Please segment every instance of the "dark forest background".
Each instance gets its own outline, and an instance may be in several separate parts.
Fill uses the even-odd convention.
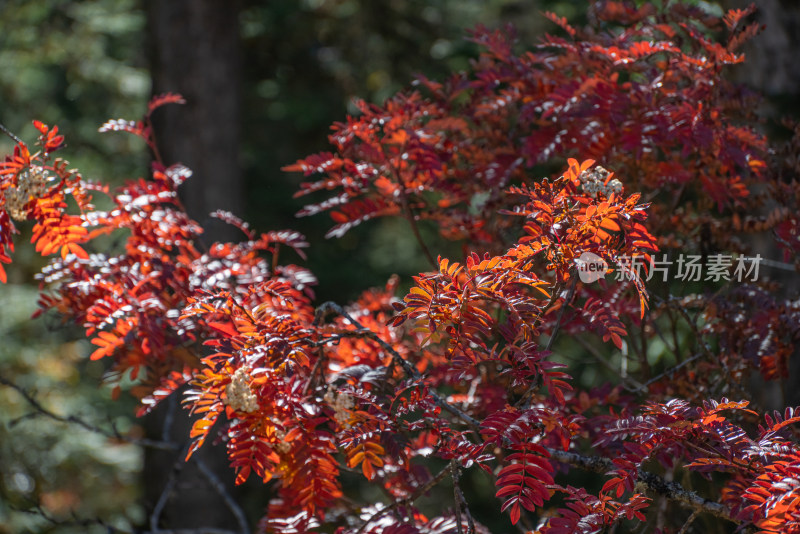
[[[302,178],[282,172],[279,168],[311,153],[327,149],[328,126],[354,112],[353,97],[377,103],[408,85],[416,73],[442,80],[449,72],[465,68],[478,49],[464,37],[478,23],[494,28],[513,22],[523,49],[545,31],[555,31],[540,12],[551,10],[577,24],[584,22],[585,0],[168,0],[0,0],[0,122],[26,140],[35,139],[31,119],[59,125],[69,144],[62,154],[88,178],[111,183],[148,175],[149,157],[139,140],[122,134],[98,134],[97,127],[110,118],[139,118],[152,94],[169,91],[183,93],[188,104],[157,111],[160,150],[167,161],[186,163],[196,173],[182,191],[190,213],[207,228],[210,238],[230,237],[230,227],[215,225],[206,215],[217,209],[231,210],[259,230],[290,228],[304,232],[311,244],[306,265],[319,277],[318,300],[346,302],[368,286],[381,285],[394,273],[407,278],[428,266],[402,221],[385,220],[356,228],[340,240],[324,240],[330,221],[326,215],[296,219],[304,200],[291,198]],[[0,387],[0,532],[82,532],[96,528],[72,524],[76,518],[100,518],[117,528],[130,529],[142,524],[159,498],[174,463],[173,455],[146,453],[126,443],[108,443],[96,434],[29,414],[29,407],[16,390]],[[137,435],[157,435],[165,430],[164,417],[173,422],[166,430],[178,436],[184,423],[175,402],[145,421],[132,418],[135,403],[128,397],[112,403],[108,389],[101,387],[104,363],[85,361],[90,349],[77,330],[48,318],[31,323],[37,289],[32,277],[41,266],[29,247],[20,247],[6,286],[0,287],[0,375],[25,389],[58,414],[78,416]],[[763,109],[765,129],[773,128],[784,114],[797,114],[799,80],[794,58],[800,44],[800,4],[792,0],[760,0],[758,17],[770,28],[752,43],[746,64],[730,74],[768,96]],[[169,498],[163,519],[170,527],[223,526],[232,524],[214,493],[188,469],[181,476],[175,498]],[[254,522],[263,512],[271,490],[259,484],[249,484],[235,493]],[[206,452],[223,480],[231,480],[223,458],[209,446]],[[720,13],[719,3],[697,1],[702,8]],[[2,153],[10,152],[12,141],[2,138]],[[739,0],[726,0],[725,8],[743,5]]]

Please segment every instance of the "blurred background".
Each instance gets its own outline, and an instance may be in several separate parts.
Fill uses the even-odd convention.
[[[171,91],[185,95],[188,104],[158,110],[157,127],[162,153],[168,162],[184,162],[196,172],[183,192],[190,213],[207,227],[211,238],[230,237],[230,228],[214,226],[206,214],[225,208],[248,220],[256,230],[291,228],[303,232],[311,244],[306,265],[319,277],[318,300],[348,301],[369,286],[382,285],[394,272],[406,278],[428,267],[404,222],[386,219],[359,226],[337,241],[323,239],[331,223],[326,215],[296,220],[304,199],[292,199],[302,177],[282,173],[280,167],[327,147],[328,126],[354,112],[353,97],[378,103],[407,85],[417,73],[442,80],[449,72],[465,68],[478,49],[465,39],[466,31],[478,24],[494,27],[513,22],[523,48],[554,27],[540,14],[550,10],[578,25],[583,23],[586,0],[172,0],[3,0],[0,4],[0,122],[28,142],[36,139],[32,119],[59,125],[68,142],[61,154],[90,179],[113,184],[148,174],[149,156],[139,139],[123,134],[98,134],[97,126],[112,118],[138,119],[152,94]],[[99,518],[112,527],[129,530],[143,524],[160,493],[170,464],[127,443],[111,443],[96,433],[34,413],[19,389],[0,384],[0,533],[106,531],[107,527],[82,523],[84,518]],[[101,383],[105,364],[86,360],[90,350],[79,330],[49,318],[31,321],[38,290],[32,279],[42,264],[29,247],[19,246],[5,286],[0,287],[0,378],[21,388],[57,416],[75,415],[100,427],[143,435],[159,422],[134,420],[135,403],[124,395],[115,403]],[[792,55],[800,35],[800,8],[793,1],[767,0],[758,3],[771,30],[756,41],[755,58],[734,74],[771,96],[765,113],[774,117],[797,102],[798,73]],[[263,512],[270,492],[256,483],[237,493],[253,525]],[[13,149],[11,140],[0,137],[2,155]],[[704,9],[720,13],[717,3],[696,1]],[[29,239],[30,227],[24,227],[18,242]],[[194,496],[189,506],[199,507],[203,497]],[[172,518],[182,515],[176,498]]]

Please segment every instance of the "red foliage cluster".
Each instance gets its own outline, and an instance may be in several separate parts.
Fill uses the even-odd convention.
[[[373,217],[404,216],[426,252],[418,225],[435,224],[443,238],[463,243],[463,261],[439,258],[402,299],[396,298],[397,278],[346,307],[313,304],[314,276],[301,267],[279,263],[281,244],[300,253],[307,243],[294,231],[257,234],[230,213],[215,214],[242,230],[242,242],[200,245],[201,229],[182,208],[175,189],[192,173],[184,167],[159,161],[149,116],[160,104],[181,102],[176,94],[156,98],[142,122],[110,121],[101,129],[127,131],[144,138],[156,155],[152,179],[129,182],[112,195],[113,209],[96,211],[88,192],[105,192],[50,156],[63,142],[57,131],[38,123],[41,151],[33,155],[22,142],[0,167],[0,261],[10,262],[14,219],[32,218],[37,251],[62,254],[44,270],[42,305],[82,324],[97,348],[92,357],[113,360],[112,379],[130,374],[144,411],[186,385],[185,404],[195,415],[190,455],[209,437],[223,437],[239,483],[252,475],[279,483],[261,527],[270,532],[304,532],[321,528],[360,534],[486,532],[473,517],[458,481],[466,470],[480,468],[493,481],[499,508],[524,530],[550,533],[594,532],[630,521],[655,521],[660,532],[675,532],[688,519],[728,521],[770,532],[800,532],[800,452],[793,408],[769,416],[745,391],[751,376],[783,381],[800,335],[800,306],[776,292],[776,283],[712,280],[713,293],[678,284],[649,282],[655,253],[672,249],[701,256],[749,253],[744,235],[774,229],[775,243],[789,253],[799,251],[796,172],[768,165],[766,140],[750,127],[750,97],[721,77],[724,67],[744,60],[736,49],[759,29],[744,22],[753,9],[728,12],[721,20],[675,2],[662,9],[603,0],[590,7],[593,26],[582,31],[549,14],[566,36],[548,36],[531,51],[517,54],[507,32],[478,30],[472,36],[485,50],[470,70],[441,83],[420,78],[417,90],[397,95],[381,106],[361,104],[361,115],[334,126],[333,152],[311,156],[286,168],[319,178],[302,186],[300,195],[332,190],[334,196],[306,206],[301,216],[331,210],[334,237]],[[351,470],[382,489],[388,504],[354,504],[339,479]],[[454,502],[427,519],[414,504],[448,476],[454,481]],[[620,280],[581,281],[578,269],[585,254],[621,271]],[[589,361],[606,367],[618,383],[589,389],[573,378]],[[109,254],[86,254],[83,246],[98,235],[124,230],[124,248]],[[599,490],[573,487],[563,472],[569,465],[607,475]],[[654,499],[676,507],[669,521]],[[76,200],[77,214],[67,213],[67,197]]]

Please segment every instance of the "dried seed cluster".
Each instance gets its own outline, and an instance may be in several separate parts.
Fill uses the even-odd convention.
[[[244,368],[238,368],[231,377],[231,381],[226,387],[226,397],[225,404],[235,410],[247,413],[255,412],[259,408],[256,395],[252,391],[250,387],[250,378]]]
[[[27,212],[24,208],[27,203],[32,199],[41,197],[47,189],[47,183],[50,179],[45,169],[40,166],[31,166],[17,176],[17,186],[10,187],[4,191],[5,204],[5,208],[11,217],[15,220],[22,221],[27,219]]]
[[[347,394],[343,393],[337,395],[332,387],[329,387],[324,397],[325,402],[331,406],[334,410],[334,417],[338,424],[344,428],[349,428],[350,412],[354,406],[354,402],[353,397]]]
[[[596,197],[598,193],[602,193],[604,196],[609,197],[613,193],[617,195],[621,194],[623,190],[623,184],[616,178],[608,180],[611,173],[606,169],[600,166],[597,166],[581,173],[579,177],[583,191],[589,195]]]
[[[275,430],[275,435],[278,441],[279,442],[269,445],[274,449],[284,454],[288,454],[291,450],[291,446],[289,442],[285,441],[286,432],[276,427]],[[271,420],[277,425],[279,425],[279,422],[273,419]]]

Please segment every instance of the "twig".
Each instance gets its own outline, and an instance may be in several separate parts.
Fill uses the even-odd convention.
[[[187,442],[180,454],[178,456],[168,477],[168,479],[154,508],[149,521],[152,532],[157,533],[161,532],[158,523],[164,508],[176,484],[179,475],[186,463],[183,459],[188,451],[191,442]]]
[[[668,376],[672,375],[680,369],[697,360],[704,356],[701,354],[696,354],[690,358],[679,363],[647,381],[642,384],[633,391],[637,393],[644,391],[652,384],[657,382]]]
[[[30,405],[40,414],[57,421],[65,423],[73,423],[87,430],[95,433],[106,434],[101,429],[75,416],[61,416],[45,408],[29,393],[21,387],[5,378],[0,375],[0,384],[11,388],[18,392],[26,401]]]
[[[324,381],[324,375],[323,364],[326,358],[323,344],[317,345],[318,356],[307,381],[303,389],[303,396],[307,395],[311,392],[313,383],[314,383],[317,373],[321,373],[321,374]]]
[[[648,313],[648,319],[649,317],[654,330],[664,344],[665,348],[669,351],[672,352],[676,359],[676,361],[680,361],[678,356],[677,347],[673,350],[670,346],[663,332],[658,324],[657,319],[655,318],[653,313]]]
[[[16,512],[40,517],[50,524],[57,526],[89,527],[95,525],[104,527],[108,533],[114,533],[129,534],[129,532],[115,527],[98,518],[78,518],[73,516],[71,519],[59,519],[52,516],[47,512],[43,508],[40,503],[35,503],[32,507],[27,509],[15,507],[13,504],[8,507]]]
[[[574,295],[576,289],[578,278],[577,274],[573,270],[572,275],[572,280],[569,286],[567,294],[563,304],[559,312],[553,331],[544,350],[545,352],[549,352],[559,331],[564,314]]]
[[[134,438],[120,434],[112,423],[112,430],[109,432],[82,419],[74,415],[66,416],[59,415],[45,408],[39,401],[23,388],[1,376],[0,377],[0,384],[11,388],[18,392],[35,411],[24,418],[35,417],[40,415],[61,423],[72,424],[76,425],[88,431],[105,437],[108,439],[115,439],[136,445],[154,449],[172,451],[181,449],[179,445],[174,442],[153,440],[145,438]],[[16,420],[18,423],[22,418]]]
[[[248,524],[245,514],[241,507],[236,502],[227,490],[224,484],[200,457],[193,456],[201,474],[204,476],[211,486],[222,499],[225,504],[235,517],[239,526],[241,534],[249,534],[250,530]]]
[[[460,466],[457,467],[459,468],[453,467],[452,472],[454,487],[454,493],[456,504],[456,519],[460,526],[461,522],[460,512],[462,506],[467,519],[467,534],[475,534],[475,524],[462,490],[461,489],[459,484],[460,474]]]
[[[406,197],[404,193],[401,198],[404,211],[406,212],[406,217],[410,224],[413,233],[422,250],[423,254],[434,269],[438,269],[438,264],[424,241],[417,225],[415,216],[408,205]]]
[[[236,518],[241,530],[238,533],[230,530],[208,527],[201,527],[194,529],[160,529],[157,524],[164,507],[177,481],[178,475],[185,465],[184,459],[191,441],[182,446],[167,440],[162,441],[133,438],[121,434],[111,422],[112,431],[107,431],[76,416],[61,416],[44,407],[35,397],[23,388],[0,375],[0,384],[16,390],[34,410],[29,416],[43,416],[61,423],[72,424],[90,432],[100,435],[108,439],[115,439],[139,446],[168,451],[182,451],[178,455],[173,469],[150,518],[150,530],[137,534],[249,534],[249,527],[244,513],[225,489],[224,485],[202,460],[195,456],[200,472],[208,481],[211,486],[221,497]],[[32,509],[17,511],[38,515],[52,524],[82,526],[99,525],[107,528],[109,532],[132,533],[112,527],[99,518],[64,520],[55,519],[47,514],[39,504]],[[165,424],[163,430],[166,438],[169,433],[171,424]]]
[[[656,474],[639,470],[638,481],[643,484],[647,489],[694,510],[706,513],[739,524],[740,520],[733,517],[729,509],[722,504],[705,499],[696,493],[685,489],[678,483],[666,480]],[[604,474],[617,468],[611,459],[593,456],[586,456],[576,453],[547,448],[550,457],[557,461],[589,471]]]
[[[677,534],[687,534],[689,528],[694,521],[700,513],[700,510],[695,510],[689,517]]]
[[[625,383],[627,383],[626,389],[635,388],[640,389],[644,389],[645,385],[628,376],[624,376],[621,372],[607,361],[597,350],[594,346],[580,336],[575,336],[574,338],[592,357],[617,376]]]
[[[1,123],[0,124],[0,131],[19,144],[23,144],[23,141],[9,130]]]
[[[544,349],[545,353],[550,351],[557,335],[565,312],[574,295],[577,286],[578,278],[576,270],[572,269],[570,272],[572,278],[568,287],[567,294],[563,303],[559,311],[553,331]],[[528,407],[532,401],[535,393],[542,384],[542,377],[539,373],[515,405],[518,406]],[[554,294],[549,308],[555,300],[556,294]]]
[[[376,342],[393,357],[393,360],[401,366],[407,376],[416,379],[423,378],[418,370],[390,345],[382,339],[374,332],[366,328],[356,320],[340,306],[332,301],[329,301],[322,304],[317,308],[314,320],[312,324],[317,326],[328,313],[334,312],[343,317],[354,326],[355,326],[362,335]],[[464,421],[472,430],[479,433],[480,429],[480,423],[475,419],[446,401],[435,391],[431,389],[429,393],[438,406]]]
[[[406,219],[408,220],[414,235],[421,248],[424,255],[434,269],[438,269],[438,264],[429,250],[420,233],[416,221],[416,217],[410,207],[408,201],[405,182],[392,164],[390,162],[387,167],[395,181],[401,186],[399,191],[401,200],[402,209]],[[381,145],[381,151],[386,160],[390,161],[385,152]]]
[[[451,462],[449,466],[453,483],[454,501],[454,512],[457,528],[457,534],[463,534],[463,530],[461,514],[461,503],[459,497],[459,488],[458,481],[460,476],[460,472],[455,464]]]
[[[433,478],[424,485],[416,490],[412,495],[404,499],[397,500],[391,504],[375,512],[368,518],[364,522],[354,534],[362,534],[368,525],[380,517],[404,504],[412,503],[442,481],[450,471],[451,467],[456,461],[453,460]]]
[[[114,534],[239,534],[234,531],[219,528],[209,527],[205,527],[178,529],[161,529],[156,532],[149,530],[136,530],[132,531],[118,528],[98,518],[82,518],[74,517],[70,519],[59,519],[52,516],[45,511],[40,504],[35,504],[32,508],[26,509],[18,508],[12,505],[9,508],[17,512],[40,517],[52,525],[60,527],[87,527],[95,525],[105,528],[107,533]]]
[[[167,399],[167,410],[164,419],[162,430],[162,440],[166,442],[171,441],[171,432],[177,405],[177,396],[172,392]]]

